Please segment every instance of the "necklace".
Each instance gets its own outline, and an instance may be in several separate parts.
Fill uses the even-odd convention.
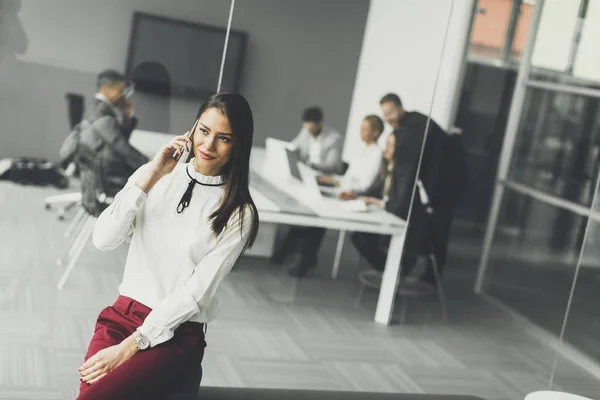
[[[225,181],[217,184],[211,184],[203,183],[197,180],[191,176],[187,167],[186,168],[186,172],[190,180],[188,187],[184,193],[177,207],[177,213],[182,213],[184,209],[188,207],[191,201],[193,189],[195,184],[198,184],[202,186],[206,186],[215,187],[224,185]]]

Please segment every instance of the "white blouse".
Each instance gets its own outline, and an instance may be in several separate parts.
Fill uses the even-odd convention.
[[[191,321],[204,323],[212,321],[218,315],[219,303],[216,293],[218,287],[243,251],[251,228],[253,216],[248,206],[245,210],[242,230],[240,226],[239,212],[234,213],[221,234],[217,238],[212,230],[209,217],[218,208],[224,193],[224,186],[205,186],[195,183],[189,206],[179,215],[176,209],[190,181],[187,171],[198,181],[206,185],[223,184],[222,176],[204,176],[196,171],[192,163],[178,164],[173,172],[160,179],[147,194],[135,184],[140,174],[149,168],[149,164],[142,166],[129,179],[127,184],[117,195],[114,201],[98,218],[93,233],[93,241],[96,247],[102,250],[114,249],[132,235],[122,283],[119,288],[120,294],[138,301],[152,309],[139,331],[150,340],[150,346],[155,346],[172,338],[175,330],[182,322]]]
[[[308,160],[310,164],[315,165],[320,165],[322,162],[322,144],[321,135],[315,138],[311,133],[309,140],[310,145],[309,146],[309,155]]]
[[[349,164],[348,169],[344,175],[340,185],[342,191],[365,192],[374,183],[379,173],[381,172],[382,158],[383,157],[381,148],[375,143],[368,145],[361,141],[358,152]]]

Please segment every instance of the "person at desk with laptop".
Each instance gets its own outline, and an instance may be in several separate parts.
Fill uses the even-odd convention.
[[[317,179],[320,185],[339,187],[342,192],[364,192],[373,184],[380,170],[382,161],[382,149],[377,145],[378,140],[384,129],[383,121],[376,115],[369,115],[363,119],[361,124],[360,133],[361,142],[357,154],[349,165],[348,169],[341,178],[334,175],[320,175]]]
[[[347,172],[341,180],[332,175],[321,175],[318,179],[321,184],[327,184],[335,186],[341,186],[342,190],[355,191],[364,191],[373,184],[380,169],[382,158],[381,150],[377,145],[377,140],[382,132],[384,127],[382,120],[373,114],[365,118],[361,126],[361,138],[364,146],[354,161],[350,165]],[[282,244],[276,249],[271,260],[275,264],[282,264],[295,250],[300,250],[300,259],[289,271],[291,275],[298,277],[304,277],[310,269],[316,267],[319,249],[326,230],[318,227],[291,227]],[[312,160],[308,157],[308,163],[317,171],[334,173],[336,169],[332,163],[324,168],[322,166],[324,160],[326,163],[341,154],[342,141],[338,140],[339,145],[329,147],[334,154],[329,154],[322,159]],[[312,118],[320,120],[322,125],[322,116],[317,109],[306,109],[303,119]],[[310,131],[311,125],[314,121],[309,121],[309,125],[304,127]],[[298,146],[300,156],[302,160],[302,147]],[[342,163],[339,157],[337,162]],[[320,161],[321,164],[314,163]]]
[[[296,138],[291,143],[297,148],[300,161],[308,165],[315,170],[328,174],[335,174],[341,172],[342,162],[343,136],[334,129],[324,124],[324,118],[322,109],[317,106],[305,108],[302,114],[302,118],[303,126]]]

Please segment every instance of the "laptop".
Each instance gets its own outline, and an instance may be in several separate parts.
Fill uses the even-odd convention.
[[[360,200],[340,201],[337,195],[332,194],[332,192],[324,190],[319,184],[317,180],[318,173],[308,166],[302,163],[298,164],[305,190],[305,194],[311,197],[315,203],[319,204],[320,208],[334,214],[343,214],[359,212],[365,212],[369,210],[368,206],[364,202]]]
[[[298,152],[296,149],[285,148],[289,167],[291,176],[297,180],[302,181],[302,176],[299,169],[298,165],[300,162]]]

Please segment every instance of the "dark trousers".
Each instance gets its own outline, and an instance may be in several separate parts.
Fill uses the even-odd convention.
[[[201,363],[206,345],[204,334],[204,324],[190,322],[182,323],[176,331],[173,338],[166,342],[138,353],[97,382],[91,385],[81,382],[78,400],[98,399],[196,399],[202,375]],[[87,360],[101,350],[119,343],[134,332],[143,322],[152,309],[132,299],[120,295],[113,306],[108,307],[101,311],[85,358]]]
[[[389,245],[391,238],[389,235],[384,235],[369,233],[356,232],[351,235],[351,241],[361,257],[365,259],[373,269],[383,272],[386,264]],[[410,252],[408,246],[405,246],[405,250],[403,256],[401,275],[403,277],[410,273],[416,264],[418,257],[418,253]]]
[[[303,261],[310,264],[317,263],[318,253],[326,231],[324,228],[312,227],[291,227],[286,235],[280,248],[282,252],[288,254],[299,250]]]

